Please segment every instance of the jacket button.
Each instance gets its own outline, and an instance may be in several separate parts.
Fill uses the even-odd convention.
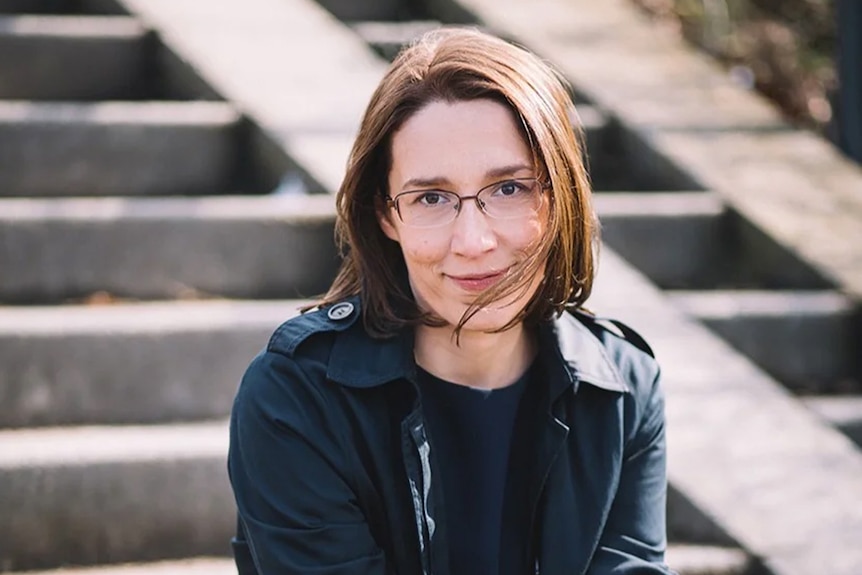
[[[342,320],[350,316],[354,310],[354,305],[349,302],[341,302],[333,306],[328,310],[327,315],[329,319],[339,321],[337,320]]]

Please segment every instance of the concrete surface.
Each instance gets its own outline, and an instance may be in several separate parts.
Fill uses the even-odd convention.
[[[0,99],[78,100],[123,99],[133,97],[144,89],[144,77],[147,58],[146,30],[134,18],[99,16],[0,16],[0,53],[4,54],[0,62]]]
[[[235,164],[239,145],[239,115],[229,104],[217,102],[120,102],[98,103],[38,103],[19,101],[0,102],[0,196],[194,195],[224,193],[233,185],[238,168]]]
[[[82,306],[0,307],[0,428],[18,428],[50,425],[146,423],[198,420],[228,416],[240,378],[253,357],[264,348],[276,325],[296,314],[301,301],[193,301],[189,302],[134,303]]]
[[[668,294],[675,304],[705,324],[789,388],[801,393],[862,392],[862,382],[856,381],[860,349],[857,345],[859,317],[848,298],[835,291],[820,291],[810,292],[788,291],[771,292],[738,290],[716,290],[707,292],[672,292]]]
[[[831,396],[809,396],[802,399],[803,403],[823,419],[843,432],[860,447],[862,447],[862,396],[856,395],[835,395]]]
[[[667,394],[669,478],[675,489],[731,537],[778,575],[823,573],[854,575],[862,570],[862,550],[854,542],[862,539],[862,508],[857,504],[862,498],[862,454],[849,440],[818,417],[745,358],[702,325],[695,322],[613,252],[604,251],[598,282],[588,306],[598,313],[623,320],[648,338],[662,366],[664,386]]]
[[[216,555],[229,553],[229,539],[235,527],[235,512],[226,472],[225,453],[227,422],[206,423],[153,427],[90,427],[0,431],[0,506],[4,511],[0,516],[0,563],[12,571],[58,567],[58,560],[66,564],[92,564],[116,562],[136,562],[201,555]]]
[[[333,237],[334,203],[329,196],[282,196],[199,198],[115,198],[55,200],[33,199],[0,200],[0,269],[7,270],[0,278],[0,301],[19,303],[57,302],[84,299],[100,291],[124,298],[254,297],[269,298],[309,297],[325,289],[339,264]]]

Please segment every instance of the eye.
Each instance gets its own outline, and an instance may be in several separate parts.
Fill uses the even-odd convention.
[[[523,183],[516,180],[508,180],[497,184],[493,195],[497,195],[506,197],[516,195],[528,191],[529,187]]]
[[[450,200],[447,195],[439,191],[433,190],[416,193],[412,199],[411,203],[420,205],[421,206],[430,207],[443,205],[447,204]]]

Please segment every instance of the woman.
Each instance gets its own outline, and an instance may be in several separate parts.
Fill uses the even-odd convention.
[[[229,470],[240,516],[234,552],[241,574],[489,574],[664,573],[666,479],[663,401],[658,382],[658,367],[645,344],[631,330],[610,331],[579,310],[591,292],[597,231],[573,106],[561,78],[533,54],[478,31],[453,29],[431,32],[399,55],[375,92],[364,116],[338,197],[337,231],[346,249],[340,273],[319,305],[276,329],[265,351],[252,362],[240,386],[232,414]]]

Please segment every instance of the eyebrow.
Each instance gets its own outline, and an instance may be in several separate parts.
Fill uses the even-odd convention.
[[[423,177],[411,178],[404,183],[401,189],[401,191],[420,188],[432,188],[442,186],[451,186],[451,182],[448,178],[440,176],[441,177]],[[529,164],[515,164],[494,168],[486,172],[484,177],[487,179],[498,178],[503,178],[509,176],[513,176],[519,172],[528,170],[532,171],[533,167]]]

